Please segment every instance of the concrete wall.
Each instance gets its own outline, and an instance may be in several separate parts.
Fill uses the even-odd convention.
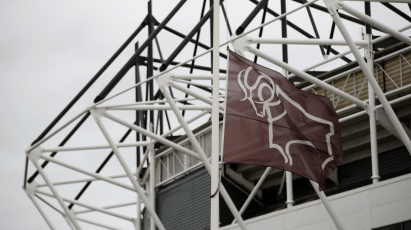
[[[402,176],[371,185],[352,190],[328,197],[337,214],[344,225],[346,230],[355,230],[372,229],[405,221],[411,220],[411,174],[407,174]],[[311,202],[261,216],[246,221],[247,225],[249,229],[268,230],[283,230],[287,229],[300,230],[331,230],[336,228],[320,200],[316,200]],[[241,230],[237,225],[222,227],[221,230]]]

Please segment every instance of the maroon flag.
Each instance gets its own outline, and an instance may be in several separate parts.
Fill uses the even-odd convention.
[[[322,191],[325,187],[325,180],[342,161],[343,152],[338,117],[329,98],[312,94],[298,89],[283,76],[277,72],[252,62],[230,51],[229,58],[229,70],[228,74],[223,158],[223,162],[260,165],[278,168],[292,172],[317,182]]]

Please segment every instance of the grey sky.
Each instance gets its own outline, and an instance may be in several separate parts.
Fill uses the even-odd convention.
[[[2,32],[0,38],[0,97],[2,108],[0,115],[0,154],[2,158],[0,170],[0,181],[2,185],[0,192],[0,229],[48,229],[46,224],[22,189],[25,157],[24,151],[91,78],[144,19],[147,12],[147,1],[125,0],[121,1],[97,0],[84,1],[74,0],[69,1],[33,0],[4,1],[0,2],[0,28]],[[73,116],[88,105],[133,53],[133,48],[129,47],[84,96],[63,121]],[[170,21],[169,26],[185,34],[189,32],[199,20],[202,0],[191,0],[186,3],[176,17]],[[322,60],[317,46],[290,46],[290,63],[301,69]],[[255,5],[246,0],[227,0],[229,18],[234,32]],[[382,15],[377,18],[397,29],[407,25],[406,21],[377,3],[372,3],[372,15]],[[80,133],[69,143],[104,143],[104,139],[91,120]],[[163,31],[158,36],[164,58],[168,57],[182,39]],[[321,37],[328,38],[331,25],[331,16],[312,9]],[[178,1],[154,0],[153,12],[158,21],[162,21]],[[74,155],[82,158],[82,165],[94,171],[105,156],[107,151],[102,155],[97,152],[87,156]],[[305,9],[289,17],[289,20],[313,34]],[[120,84],[112,92],[116,92],[133,84],[134,70],[131,70]],[[280,23],[277,22],[264,30],[264,36],[280,37]],[[93,197],[89,194],[88,198],[98,206],[109,204],[112,197],[105,195]],[[58,229],[69,229],[63,219],[50,209],[46,212],[56,220],[55,224]],[[261,49],[279,58],[281,57],[281,47],[264,45]],[[184,61],[192,55],[194,45],[190,44],[175,60]],[[354,38],[359,40],[361,26],[347,22],[346,24]],[[125,129],[108,122],[115,139],[119,139]],[[209,46],[209,22],[202,31],[201,41]],[[64,132],[51,140],[47,146],[57,145],[63,137]],[[51,176],[54,181],[62,180],[67,177],[63,171]],[[270,1],[269,7],[280,13],[279,1]],[[112,173],[119,173],[118,163],[111,163],[112,171],[105,171],[106,175]],[[221,26],[220,42],[225,42],[227,38],[226,28]],[[211,59],[207,56],[197,60],[196,64],[208,65]],[[410,15],[409,7],[404,4],[393,4],[406,13]],[[135,41],[145,42],[147,31],[143,30]],[[70,197],[79,190],[78,186],[64,191]],[[261,22],[261,12],[249,27],[253,28]],[[300,38],[304,37],[289,28],[289,37]],[[129,94],[124,97],[114,101],[132,101],[133,97]],[[327,69],[343,64],[341,60],[322,68]],[[348,2],[360,10],[363,11],[363,3]],[[261,63],[278,71],[282,70],[260,59]],[[123,193],[114,189],[108,192],[116,196]],[[290,2],[287,8],[292,9],[300,5]],[[98,193],[99,184],[89,191]],[[58,158],[69,161],[74,157],[72,156]],[[85,224],[85,229],[98,229]],[[187,68],[175,72],[188,73]],[[341,52],[346,47],[334,47]],[[225,61],[221,60],[221,68],[225,68]],[[145,71],[143,67],[140,74],[145,77]],[[134,159],[131,154],[126,158],[131,161]],[[123,198],[130,198],[130,194],[126,193]],[[335,38],[342,38],[337,31]],[[157,48],[153,51],[158,58]],[[34,171],[31,165],[29,175]],[[271,20],[273,16],[267,16],[267,20]],[[200,54],[205,49],[198,49]],[[221,24],[224,25],[221,13]],[[50,172],[56,169],[51,166]],[[99,198],[106,201],[100,203]],[[125,223],[126,228],[132,226]],[[225,53],[225,47],[220,50]]]

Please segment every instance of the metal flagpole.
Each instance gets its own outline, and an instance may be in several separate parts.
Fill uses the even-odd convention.
[[[213,90],[212,113],[211,117],[212,123],[212,141],[211,180],[211,193],[209,194],[214,194],[214,197],[211,197],[211,215],[210,213],[211,221],[211,225],[210,223],[211,230],[215,230],[219,229],[219,191],[216,191],[220,186],[217,184],[221,183],[219,176],[219,110],[220,106],[219,101],[219,44],[219,12],[220,8],[219,0],[214,0],[213,15],[213,57]]]

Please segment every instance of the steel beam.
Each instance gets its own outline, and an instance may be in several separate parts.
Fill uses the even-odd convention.
[[[171,12],[164,20],[156,29],[147,39],[141,46],[138,51],[134,53],[134,54],[120,70],[105,88],[101,92],[94,100],[95,104],[96,103],[102,100],[106,97],[122,78],[136,62],[139,56],[142,52],[157,35],[177,12],[184,4],[187,0],[181,0],[177,5]]]

